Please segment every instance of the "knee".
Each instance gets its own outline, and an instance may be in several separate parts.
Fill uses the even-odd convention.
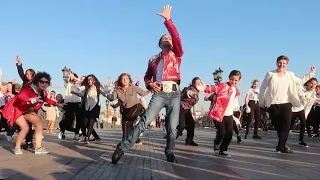
[[[24,125],[20,126],[20,131],[24,132],[28,132],[29,130],[30,129],[28,125]]]

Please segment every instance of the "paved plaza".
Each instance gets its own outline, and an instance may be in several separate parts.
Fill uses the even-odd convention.
[[[164,133],[158,129],[147,130],[142,139],[144,144],[140,146],[135,146],[133,149],[126,153],[117,165],[111,164],[110,157],[115,148],[116,143],[121,137],[121,129],[106,129],[97,131],[102,139],[99,143],[92,143],[85,145],[73,140],[73,134],[68,132],[66,140],[59,140],[57,136],[45,135],[44,140],[44,145],[51,153],[47,155],[35,155],[30,151],[24,151],[24,155],[13,155],[11,150],[13,143],[7,142],[3,132],[0,136],[0,179],[15,179],[19,180],[36,179],[60,179],[58,180],[71,179],[110,180],[117,179],[121,180],[132,179],[138,180],[187,179],[193,180],[218,179],[310,179],[320,179],[320,138],[307,138],[306,141],[311,147],[307,148],[297,146],[298,134],[291,134],[288,143],[295,152],[293,155],[281,154],[275,152],[276,136],[275,132],[261,132],[262,140],[254,140],[251,138],[244,140],[242,144],[237,144],[235,136],[229,150],[232,154],[232,160],[214,155],[213,150],[213,138],[215,135],[214,129],[205,129],[197,130],[195,141],[199,143],[199,147],[184,146],[185,135],[178,139],[176,147],[176,155],[178,163],[174,164],[167,163],[164,153],[165,139],[163,139]]]

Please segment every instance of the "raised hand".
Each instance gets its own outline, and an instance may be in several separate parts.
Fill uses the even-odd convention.
[[[140,82],[141,77],[138,75],[137,77],[137,81]]]
[[[156,14],[162,17],[166,20],[170,20],[171,18],[171,11],[172,7],[168,5],[165,5],[163,8],[163,12],[162,13],[158,13]]]
[[[22,63],[20,58],[19,55],[16,55],[15,59],[16,59],[18,65],[20,66]]]
[[[14,79],[10,82],[13,84],[16,84],[16,79]]]
[[[311,70],[312,72],[316,72],[316,67],[315,66],[311,66]]]
[[[0,76],[2,76],[2,69],[0,67]]]

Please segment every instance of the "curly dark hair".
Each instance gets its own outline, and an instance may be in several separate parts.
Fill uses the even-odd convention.
[[[115,83],[115,87],[118,89],[122,87],[123,85],[121,81],[123,77],[123,76],[127,76],[129,78],[130,84],[133,84],[132,78],[131,78],[130,74],[126,73],[122,73],[118,78],[116,82]]]
[[[44,78],[48,80],[49,81],[49,85],[51,85],[51,78],[50,74],[49,74],[46,72],[37,72],[34,77],[32,81],[33,84],[37,85],[40,81],[43,77]]]

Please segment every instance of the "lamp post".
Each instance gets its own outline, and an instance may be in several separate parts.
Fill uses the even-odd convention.
[[[216,69],[214,73],[213,71],[213,75],[215,83],[220,83],[222,80],[222,75],[223,71],[219,66],[219,68],[217,71]]]

